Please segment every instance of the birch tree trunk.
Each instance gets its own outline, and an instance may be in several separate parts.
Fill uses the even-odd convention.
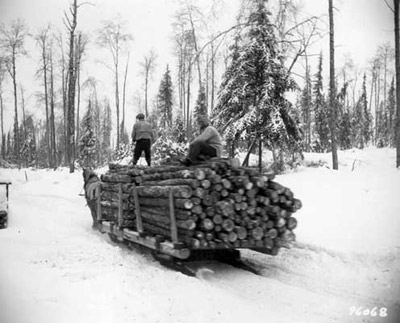
[[[67,139],[67,159],[70,169],[70,173],[73,173],[75,169],[74,165],[75,157],[75,97],[76,91],[75,87],[76,83],[75,62],[74,48],[75,42],[75,31],[77,24],[77,0],[74,1],[70,9],[72,16],[72,21],[68,19],[68,28],[70,36],[69,43],[69,55],[68,78],[68,92],[67,115]]]
[[[394,9],[395,43],[395,57],[396,79],[396,118],[395,129],[396,151],[396,167],[400,167],[400,41],[399,36],[400,38],[399,25],[399,0],[394,0]]]
[[[338,157],[337,153],[336,132],[336,99],[335,76],[335,60],[334,37],[334,28],[333,5],[333,0],[329,0],[329,32],[330,54],[330,90],[329,97],[330,115],[329,124],[331,135],[332,162],[332,168],[337,171],[338,168]]]

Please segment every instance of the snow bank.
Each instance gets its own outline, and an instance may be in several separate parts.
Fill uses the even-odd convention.
[[[300,224],[296,231],[298,241],[315,245],[338,251],[365,252],[381,252],[387,248],[400,248],[400,236],[398,232],[400,225],[400,199],[398,198],[400,190],[400,170],[395,168],[395,151],[391,149],[378,149],[371,148],[363,150],[355,150],[339,152],[339,170],[331,170],[331,154],[306,154],[306,160],[322,161],[327,167],[311,168],[303,168],[294,173],[277,176],[276,180],[292,189],[297,197],[303,201],[303,207],[296,215]]]

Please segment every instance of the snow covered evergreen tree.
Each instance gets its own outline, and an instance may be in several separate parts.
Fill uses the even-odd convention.
[[[310,67],[306,67],[306,71],[305,82],[300,98],[301,113],[302,127],[302,131],[304,135],[304,146],[306,151],[310,151],[311,148],[312,136],[312,90],[311,79],[309,71]]]
[[[89,167],[94,168],[96,165],[96,158],[97,154],[96,149],[96,143],[97,139],[94,134],[93,108],[90,100],[89,99],[88,107],[81,124],[81,132],[82,134],[80,138],[79,145],[79,156],[78,160],[79,164],[83,167]]]
[[[26,134],[25,139],[21,144],[21,157],[24,164],[24,165],[29,167],[36,166],[36,147],[35,132],[35,128],[34,121],[32,115],[28,115],[28,116],[25,121],[25,132]]]
[[[393,77],[391,84],[388,95],[387,107],[388,119],[389,136],[388,141],[390,147],[394,147],[395,141],[395,133],[394,129],[395,121],[396,103],[395,92],[394,79]]]
[[[111,109],[109,103],[110,102],[105,102],[104,105],[103,112],[103,116],[101,119],[100,132],[100,136],[101,140],[100,145],[101,156],[100,161],[102,163],[110,161],[112,157],[111,142],[111,133],[112,129],[111,114]]]
[[[178,116],[175,121],[174,124],[172,131],[172,135],[175,141],[176,141],[179,143],[185,143],[186,141],[186,132],[185,128],[184,121],[181,116]]]
[[[193,119],[196,123],[198,118],[201,115],[207,115],[207,110],[206,95],[204,86],[202,85],[200,89],[199,88],[198,96],[193,112]],[[199,130],[197,129],[195,129],[195,132]]]
[[[362,149],[366,146],[371,139],[372,135],[372,128],[371,130],[372,122],[372,116],[368,108],[367,98],[366,83],[366,76],[364,73],[362,88],[362,92],[356,104],[355,109],[353,121],[353,125],[355,141],[354,140],[353,145]]]
[[[329,118],[327,102],[323,93],[322,61],[322,55],[321,53],[319,60],[318,70],[315,76],[315,81],[313,87],[313,104],[315,119],[315,130],[317,137],[313,145],[315,150],[318,152],[323,151],[321,152],[327,151],[330,145],[330,141],[329,136],[330,136],[329,125]]]
[[[297,125],[291,115],[292,105],[283,97],[287,91],[297,88],[295,82],[291,79],[281,61],[273,26],[268,18],[270,14],[267,9],[265,0],[251,0],[249,4],[248,13],[246,19],[248,23],[240,36],[236,37],[235,42],[231,49],[230,63],[224,75],[213,117],[226,140],[234,140],[240,136],[244,139],[260,139],[271,148],[284,148],[297,144],[300,138]]]
[[[158,96],[158,104],[159,122],[159,126],[163,128],[170,127],[172,126],[172,108],[173,104],[172,99],[173,91],[172,82],[168,65],[164,74],[160,84]]]

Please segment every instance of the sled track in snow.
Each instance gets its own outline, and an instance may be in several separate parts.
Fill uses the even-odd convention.
[[[261,307],[266,303],[274,301],[285,303],[292,311],[304,314],[304,309],[313,308],[320,310],[321,322],[330,321],[328,310],[332,315],[332,321],[338,320],[344,322],[360,322],[360,317],[348,317],[352,306],[387,308],[392,314],[391,319],[384,321],[392,323],[400,322],[400,304],[398,295],[393,295],[394,284],[397,284],[397,289],[400,294],[399,282],[397,282],[398,274],[386,270],[385,268],[400,268],[398,264],[389,263],[383,264],[381,259],[365,258],[357,254],[352,258],[346,257],[341,254],[311,246],[299,244],[291,249],[285,249],[277,256],[269,256],[246,250],[242,250],[242,258],[244,262],[257,270],[259,275],[221,263],[211,263],[198,267],[198,278],[213,286],[220,288],[253,302],[259,302]],[[373,319],[365,322],[375,322]]]
[[[342,322],[354,322],[348,318],[348,312],[351,306],[373,306],[390,308],[400,314],[400,306],[396,297],[390,289],[398,282],[394,274],[384,268],[400,268],[400,264],[393,264],[397,257],[388,257],[384,259],[366,258],[359,254],[353,257],[314,246],[299,243],[290,249],[282,249],[277,256],[271,256],[245,249],[240,251],[243,263],[256,270],[258,274],[221,262],[208,260],[183,263],[190,270],[196,278],[213,288],[221,289],[228,293],[254,303],[258,303],[260,308],[271,302],[280,302],[294,313],[303,314],[305,309],[316,308],[320,311],[321,322],[334,322],[338,320]],[[127,249],[134,250],[143,255],[150,261],[149,265],[155,265],[161,261],[151,257],[151,251],[134,244],[130,244]],[[345,320],[334,315],[326,321],[327,307],[331,313],[345,314]],[[163,268],[172,272],[177,268]],[[125,245],[118,243],[121,247]]]

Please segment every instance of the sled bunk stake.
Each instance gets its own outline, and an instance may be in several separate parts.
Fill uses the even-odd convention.
[[[123,213],[122,196],[122,185],[120,182],[118,185],[118,226],[120,229],[123,225]]]
[[[101,201],[101,185],[98,185],[96,189],[97,203],[97,219],[100,224],[102,220]]]
[[[143,226],[141,214],[139,201],[137,189],[136,184],[133,184],[132,193],[133,193],[135,208],[136,218],[137,230],[140,235],[144,235]]]
[[[174,204],[173,199],[172,192],[170,189],[169,194],[169,204],[170,218],[171,236],[171,240],[173,243],[177,243],[178,242],[178,238],[176,220],[175,215]]]

